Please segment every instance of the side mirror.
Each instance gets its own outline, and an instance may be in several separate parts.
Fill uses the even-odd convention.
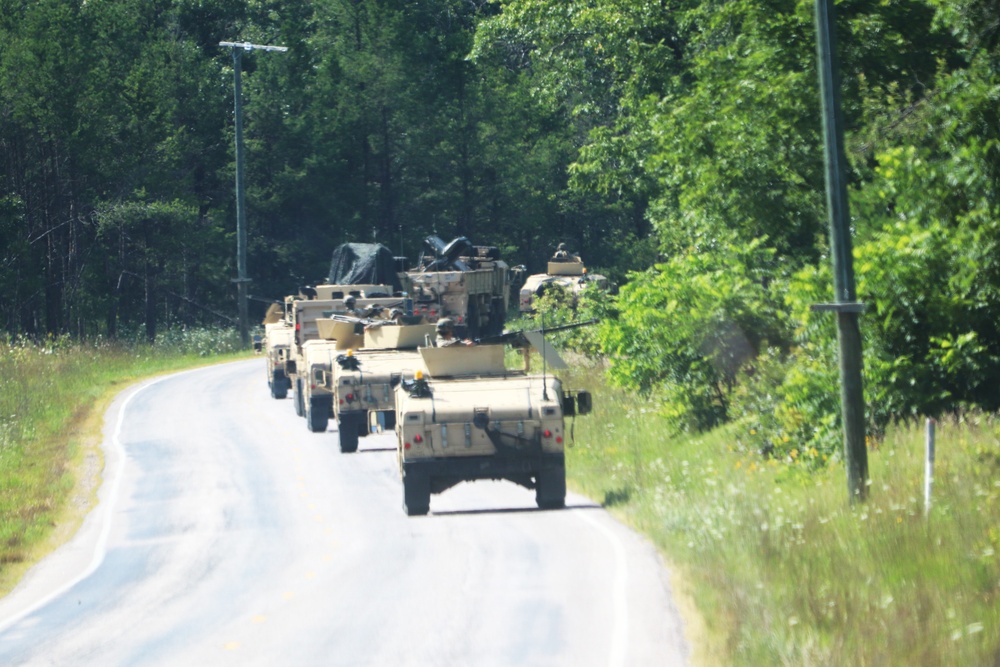
[[[580,391],[577,395],[577,413],[580,415],[584,415],[589,414],[592,410],[592,396],[590,392],[586,391]]]
[[[576,415],[576,400],[574,395],[568,393],[564,393],[562,399],[562,412],[564,417],[571,417]]]

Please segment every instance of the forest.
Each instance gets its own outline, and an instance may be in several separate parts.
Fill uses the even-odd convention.
[[[575,342],[584,352],[607,359],[614,384],[656,396],[678,430],[702,430],[736,419],[747,420],[759,451],[818,467],[837,453],[838,433],[836,334],[832,317],[808,308],[832,297],[813,3],[749,0],[0,0],[0,327],[8,337],[69,336],[80,341],[155,336],[166,327],[229,326],[237,311],[233,57],[222,40],[286,46],[287,52],[249,51],[241,56],[252,314],[301,285],[322,280],[333,248],[344,241],[376,241],[413,260],[428,233],[499,246],[506,261],[537,271],[560,241],[621,287],[614,296],[595,295],[580,306],[605,322]],[[996,0],[842,0],[836,7],[855,265],[862,315],[866,401],[871,437],[906,416],[1000,408],[1000,3]]]

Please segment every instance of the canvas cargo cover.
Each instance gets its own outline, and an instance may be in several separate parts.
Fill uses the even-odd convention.
[[[349,284],[392,285],[394,292],[402,291],[400,280],[395,268],[395,261],[390,250],[381,244],[345,243],[334,249],[327,283],[343,285]]]

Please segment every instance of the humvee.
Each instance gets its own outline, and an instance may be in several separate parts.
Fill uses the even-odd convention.
[[[361,346],[364,337],[357,332],[358,323],[349,319],[319,318],[315,320],[318,337],[307,341],[302,345],[300,368],[300,382],[303,412],[308,430],[315,432],[326,432],[330,418],[334,415],[334,398],[328,377],[336,363],[335,359],[353,348]]]
[[[325,370],[314,377],[314,382],[323,384],[332,396],[332,409],[338,425],[339,448],[344,454],[357,451],[360,437],[393,429],[395,424],[395,385],[406,379],[412,379],[416,371],[423,368],[422,358],[415,348],[434,336],[434,325],[414,324],[372,327],[365,330],[363,347],[349,351],[335,359],[331,373]]]
[[[419,348],[426,372],[411,382],[401,382],[396,388],[396,412],[397,460],[403,488],[403,508],[409,516],[428,513],[431,494],[439,494],[461,482],[485,479],[505,479],[533,490],[539,508],[561,508],[565,502],[565,417],[590,412],[590,393],[566,391],[559,379],[549,374],[529,374],[526,370],[506,370],[503,345],[450,346]]]
[[[306,416],[305,389],[305,372],[300,372],[299,368],[304,364],[304,345],[308,342],[321,338],[317,321],[330,315],[344,312],[344,297],[353,295],[354,290],[363,296],[356,298],[355,308],[360,309],[369,309],[378,308],[385,310],[402,304],[401,298],[385,296],[382,291],[365,292],[355,288],[362,287],[371,287],[380,288],[385,286],[332,285],[327,284],[314,287],[302,288],[298,296],[286,297],[286,319],[292,331],[293,338],[288,360],[286,364],[286,374],[295,390],[295,409],[298,416]],[[331,298],[317,298],[324,295]],[[370,297],[364,295],[369,293],[374,295]]]
[[[543,294],[547,289],[560,288],[570,291],[574,303],[583,290],[592,287],[596,287],[606,290],[608,286],[607,278],[602,275],[588,273],[585,266],[579,257],[573,256],[563,260],[549,260],[547,267],[547,273],[531,275],[526,279],[519,292],[519,310],[523,313],[531,313],[534,309],[534,298]]]
[[[289,323],[285,321],[283,307],[278,304],[272,304],[269,308],[263,321],[265,331],[261,347],[265,354],[267,383],[272,397],[276,399],[285,399],[291,384],[286,372],[285,366],[288,359],[293,336],[293,330]]]

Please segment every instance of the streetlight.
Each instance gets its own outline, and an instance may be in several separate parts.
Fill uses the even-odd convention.
[[[234,280],[238,287],[238,306],[240,337],[243,350],[249,347],[249,337],[247,303],[249,280],[246,267],[247,241],[243,168],[242,106],[241,61],[243,51],[259,50],[284,52],[289,49],[283,46],[259,45],[246,42],[223,42],[218,45],[231,48],[233,57],[234,71],[236,182],[237,212],[237,242],[238,278]]]

